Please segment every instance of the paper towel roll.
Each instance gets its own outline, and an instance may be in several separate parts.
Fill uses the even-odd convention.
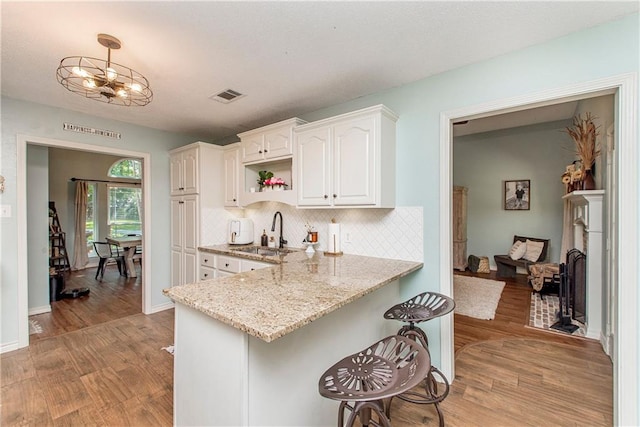
[[[337,253],[341,252],[340,229],[340,224],[336,223],[329,223],[328,244],[328,252],[333,253]]]

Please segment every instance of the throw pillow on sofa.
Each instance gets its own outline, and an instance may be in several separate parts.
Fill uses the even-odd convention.
[[[533,241],[526,239],[526,251],[523,257],[525,259],[532,262],[536,262],[540,256],[543,250],[544,246],[544,242],[539,242]]]
[[[522,258],[525,254],[527,250],[527,246],[524,242],[520,241],[516,241],[511,248],[509,252],[509,255],[512,260],[517,260]]]

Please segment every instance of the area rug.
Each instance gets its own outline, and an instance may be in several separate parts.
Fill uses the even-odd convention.
[[[585,327],[583,324],[572,319],[572,324],[578,326],[578,329],[571,334],[554,329],[550,329],[550,326],[554,324],[557,320],[557,314],[559,310],[559,300],[558,296],[552,295],[545,295],[543,300],[538,292],[533,292],[531,296],[531,300],[529,322],[529,326],[535,328],[551,332],[574,336],[583,337],[585,336]]]
[[[455,312],[457,314],[484,320],[492,320],[495,316],[495,312],[506,282],[478,278],[468,276],[454,275],[454,290],[453,297],[456,303]]]

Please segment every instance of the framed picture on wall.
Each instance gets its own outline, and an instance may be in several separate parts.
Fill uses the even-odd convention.
[[[504,210],[530,210],[530,180],[511,180],[509,181],[505,181],[504,190]]]

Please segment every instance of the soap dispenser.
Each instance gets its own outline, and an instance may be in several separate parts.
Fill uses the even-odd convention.
[[[268,246],[268,237],[266,233],[266,229],[263,229],[263,233],[261,237],[261,246],[265,247]]]

